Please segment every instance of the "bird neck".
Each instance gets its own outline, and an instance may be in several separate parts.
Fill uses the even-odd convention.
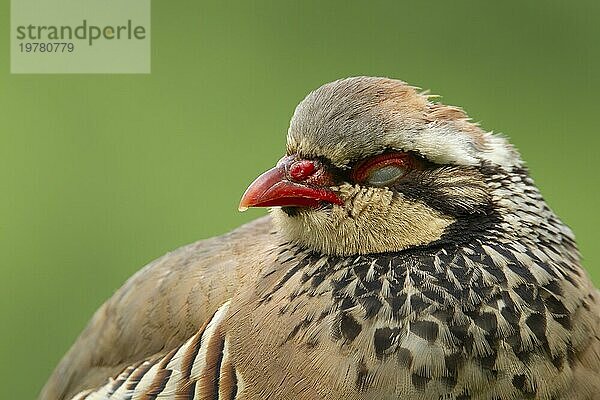
[[[293,276],[299,277],[299,283],[292,293],[314,295],[330,291],[336,307],[360,304],[364,310],[363,318],[373,317],[383,310],[385,318],[405,318],[412,312],[420,312],[429,307],[436,309],[463,306],[467,297],[473,306],[500,294],[508,287],[516,286],[521,281],[538,287],[553,280],[571,276],[573,271],[581,271],[578,252],[571,232],[546,205],[525,169],[501,172],[493,175],[487,183],[491,189],[493,205],[487,212],[464,218],[452,225],[440,239],[426,245],[412,247],[401,251],[347,256],[326,255],[297,245],[285,244],[279,262],[288,271],[274,289],[282,288]],[[563,265],[556,264],[553,259],[564,259]]]
[[[486,231],[483,236],[488,241],[496,241],[501,243],[517,241],[526,244],[530,247],[543,246],[553,247],[558,251],[577,252],[574,234],[556,215],[549,207],[526,169],[522,167],[514,167],[507,169],[497,168],[489,177],[486,183],[490,190],[493,209],[493,223],[486,227]]]

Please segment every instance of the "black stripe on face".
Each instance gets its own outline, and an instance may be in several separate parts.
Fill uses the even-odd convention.
[[[455,219],[455,222],[448,226],[441,238],[437,242],[443,242],[462,243],[484,235],[500,223],[500,216],[492,201],[487,179],[496,174],[506,174],[497,167],[485,166],[474,167],[442,166],[441,167],[422,171],[413,171],[394,186],[390,190],[412,201],[418,201],[439,212]]]
[[[408,199],[425,203],[430,207],[446,215],[458,218],[468,215],[483,214],[491,207],[491,197],[485,183],[485,177],[476,168],[450,167],[442,167],[436,169],[421,171],[412,171],[394,185],[390,190],[401,194]]]

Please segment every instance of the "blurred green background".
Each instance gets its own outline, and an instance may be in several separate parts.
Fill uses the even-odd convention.
[[[549,204],[576,232],[587,269],[600,285],[600,257],[597,204],[598,94],[600,90],[600,3],[596,1],[492,2],[470,1],[402,3],[394,1],[293,1],[231,2],[154,1],[152,12],[152,75],[9,75],[8,0],[3,0],[0,22],[6,40],[0,41],[0,279],[2,329],[0,333],[0,399],[34,399],[52,369],[97,308],[132,273],[151,260],[183,244],[222,233],[265,213],[259,209],[239,214],[236,205],[247,184],[283,154],[287,124],[296,104],[312,89],[337,78],[361,74],[397,77],[443,96],[443,102],[462,106],[487,129],[507,134],[520,149]]]

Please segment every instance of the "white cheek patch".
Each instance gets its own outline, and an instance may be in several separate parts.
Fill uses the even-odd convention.
[[[520,166],[522,162],[516,150],[504,137],[496,135],[492,133],[485,133],[486,141],[486,149],[483,150],[484,159],[490,161],[491,163],[507,167]]]
[[[425,129],[415,132],[403,132],[401,141],[405,142],[403,149],[417,152],[434,162],[440,164],[476,165],[480,162],[474,155],[475,151],[473,144],[466,135],[453,129],[447,125],[442,125],[434,123],[429,123]]]
[[[465,165],[477,165],[483,160],[500,166],[507,167],[518,165],[520,161],[516,152],[508,142],[502,137],[482,132],[483,144],[477,145],[474,137],[467,133],[461,131],[449,124],[442,124],[433,122],[426,125],[425,129],[415,132],[402,132],[402,138],[398,138],[399,142],[404,142],[403,150],[416,151],[435,163],[442,164]]]
[[[379,153],[387,149],[393,149],[405,151],[413,151],[438,164],[472,166],[478,165],[483,161],[507,168],[521,165],[520,155],[504,137],[481,131],[477,132],[478,138],[472,133],[462,131],[451,123],[436,121],[425,124],[422,128],[413,128],[400,127],[390,130],[384,135],[374,135],[370,141],[363,141],[358,148],[350,148],[345,142],[329,143],[320,143],[311,136],[294,135],[289,131],[287,141],[288,152],[299,152],[306,155],[323,155],[339,167],[345,167],[350,163],[350,159],[362,158]]]

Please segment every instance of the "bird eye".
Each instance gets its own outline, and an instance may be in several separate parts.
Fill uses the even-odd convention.
[[[358,163],[352,170],[349,178],[356,183],[364,183],[372,186],[381,187],[389,186],[415,168],[420,168],[420,164],[417,159],[409,153],[403,152],[387,152],[364,160]]]
[[[403,176],[407,173],[406,169],[400,166],[396,165],[387,165],[380,168],[376,168],[370,171],[365,181],[371,185],[381,187],[386,186],[392,183],[396,180]]]

